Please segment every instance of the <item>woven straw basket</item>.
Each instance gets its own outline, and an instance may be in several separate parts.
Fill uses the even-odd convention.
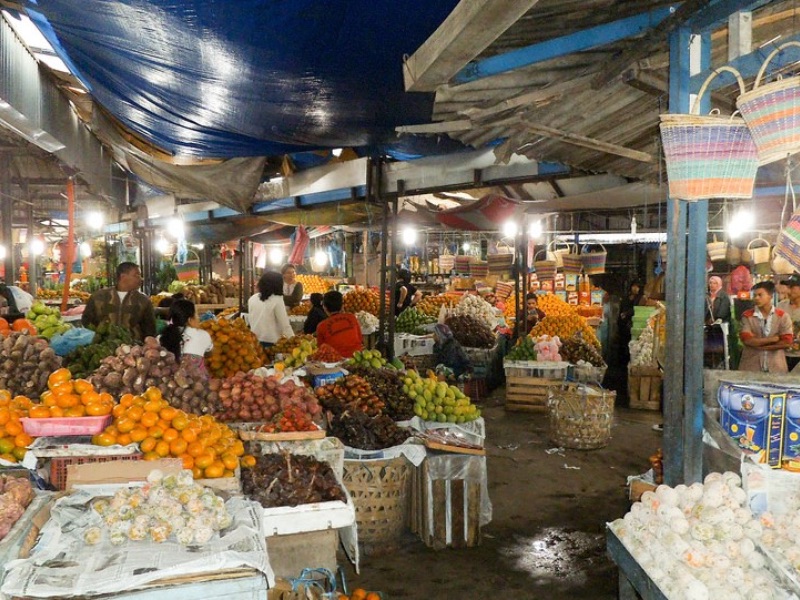
[[[559,386],[551,385],[548,389],[548,407],[550,426],[550,439],[557,445],[567,448],[590,450],[605,447],[611,437],[611,431],[616,393],[594,386],[572,383],[565,383]]]
[[[750,253],[752,262],[755,265],[769,263],[771,256],[771,247],[769,242],[761,237],[757,237],[750,242],[747,247]],[[756,247],[752,245],[757,242],[761,242],[763,245]]]
[[[757,74],[752,91],[741,94],[737,99],[736,104],[748,126],[758,150],[759,164],[764,165],[783,159],[800,151],[800,76],[795,76],[762,85],[763,76],[769,64],[774,57],[785,49],[792,46],[800,47],[799,42],[788,42],[781,45],[768,55]]]
[[[775,255],[784,259],[792,266],[794,270],[800,271],[800,211],[794,213],[787,224],[780,233],[775,248]]]
[[[774,246],[772,250],[772,256],[771,267],[773,272],[779,275],[790,275],[794,273],[795,269],[790,262],[777,253],[777,246]]]
[[[538,281],[541,281],[553,279],[556,273],[557,268],[557,264],[555,260],[551,260],[546,258],[537,260],[537,256],[541,255],[543,251],[540,251],[534,258],[533,266],[537,276]],[[545,257],[547,257],[547,253],[545,253]]]
[[[707,252],[708,256],[711,261],[724,261],[727,253],[727,242],[723,241],[718,241],[715,235],[712,242],[707,243]]]
[[[564,274],[580,274],[582,269],[582,261],[576,245],[573,245],[569,253],[562,254],[562,266]]]
[[[581,261],[584,272],[587,275],[595,275],[605,273],[607,254],[606,248],[601,244],[598,245],[603,249],[599,251],[588,251],[589,245],[583,246],[580,256]]]
[[[555,261],[557,268],[563,268],[563,255],[570,253],[571,249],[571,245],[565,242],[552,241],[549,245],[548,243],[546,256],[547,260]]]
[[[737,70],[723,66],[718,69],[704,82],[689,114],[662,114],[660,127],[666,162],[670,196],[681,200],[696,200],[712,198],[751,198],[758,164],[758,151],[744,119],[734,115],[728,117],[720,116],[717,111],[702,116],[698,114],[701,99],[712,79],[725,70],[734,74],[741,90],[744,94],[744,83]]]

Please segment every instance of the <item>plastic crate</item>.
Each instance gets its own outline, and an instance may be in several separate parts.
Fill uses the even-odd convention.
[[[33,437],[80,435],[93,435],[101,433],[112,420],[112,415],[73,417],[36,418],[20,418],[25,433]]]
[[[51,458],[50,471],[50,482],[53,487],[58,490],[63,490],[66,488],[67,476],[67,467],[71,465],[91,463],[97,463],[124,460],[142,460],[142,454],[133,454],[131,455],[105,456],[85,456],[55,457]]]

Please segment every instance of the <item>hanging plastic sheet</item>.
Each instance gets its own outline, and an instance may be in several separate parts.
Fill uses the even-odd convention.
[[[405,93],[402,72],[402,56],[413,54],[458,4],[458,0],[296,0],[284,3],[267,0],[162,1],[92,0],[26,0],[24,8],[99,103],[138,136],[174,155],[224,158],[283,154],[325,147],[373,147],[396,140],[395,126],[428,122],[432,108],[433,94]]]
[[[514,217],[521,204],[515,200],[497,195],[487,195],[478,200],[462,207],[446,210],[436,214],[439,222],[449,227],[463,230],[480,231],[487,231],[498,230],[505,222]]]
[[[297,229],[293,235],[294,239],[291,253],[288,260],[289,264],[299,265],[303,263],[304,256],[309,243],[309,237],[305,227],[301,225]]]

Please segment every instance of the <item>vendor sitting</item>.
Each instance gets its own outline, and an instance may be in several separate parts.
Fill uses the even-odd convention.
[[[312,293],[310,296],[311,309],[305,321],[303,330],[305,334],[315,334],[319,324],[328,317],[323,307],[323,294],[319,293]]]
[[[545,313],[538,308],[538,298],[536,294],[532,292],[527,294],[525,310],[518,312],[516,320],[515,329],[518,337],[529,334],[531,330],[539,321],[545,317]],[[526,324],[527,317],[527,326]]]
[[[435,341],[433,351],[434,361],[437,365],[441,364],[451,369],[457,378],[471,371],[472,367],[470,359],[461,345],[454,337],[450,328],[444,324],[437,324],[434,328],[434,335]]]
[[[333,347],[345,358],[351,358],[355,351],[362,349],[363,341],[360,325],[354,314],[348,313],[342,313],[343,297],[339,291],[330,291],[323,295],[322,305],[328,317],[319,324],[316,331],[318,345],[327,344]]]

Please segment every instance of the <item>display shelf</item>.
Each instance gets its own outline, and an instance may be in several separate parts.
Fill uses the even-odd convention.
[[[610,557],[619,569],[619,600],[637,600],[637,594],[644,600],[667,600],[667,598],[633,557],[614,532],[607,528],[607,551]]]

